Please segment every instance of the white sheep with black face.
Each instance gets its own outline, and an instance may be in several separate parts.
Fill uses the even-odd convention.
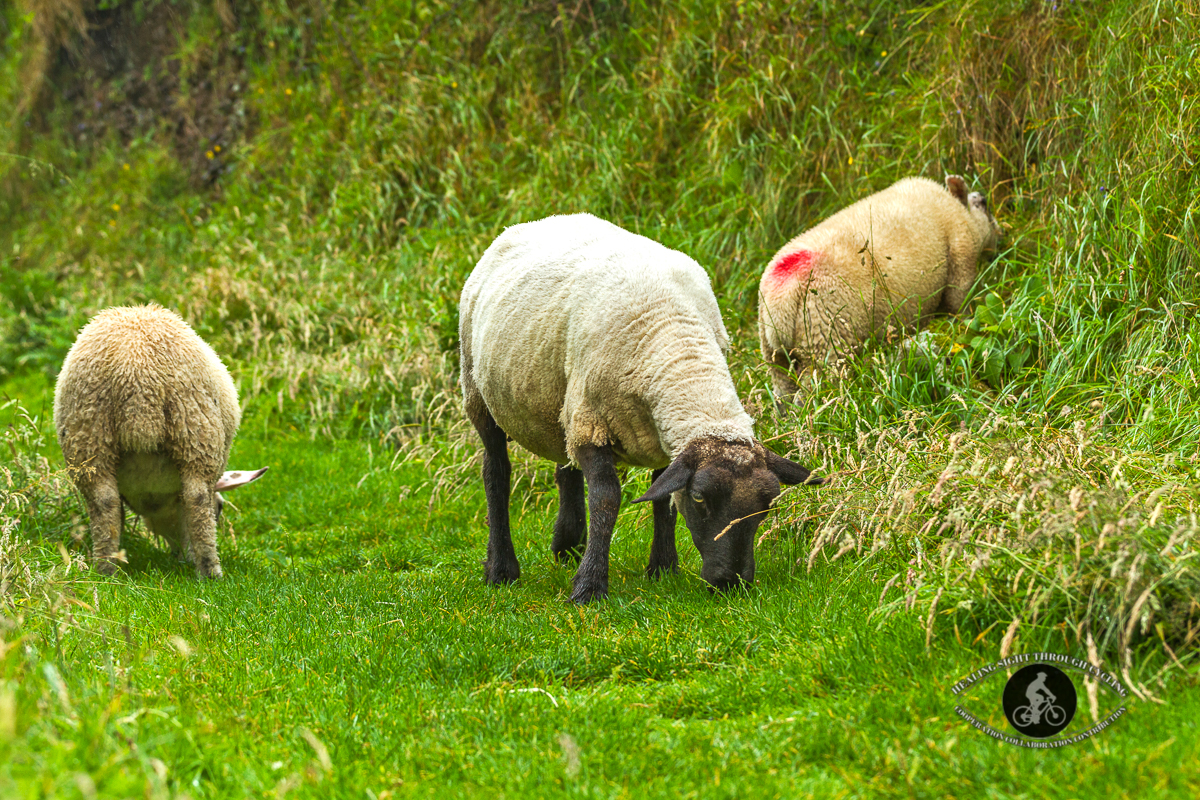
[[[944,187],[926,178],[907,178],[842,210],[787,243],[772,258],[759,284],[759,333],[763,356],[771,365],[777,397],[791,396],[797,389],[792,373],[804,375],[812,368],[831,359],[849,356],[865,341],[892,328],[897,331],[913,330],[938,311],[956,313],[975,280],[980,255],[994,250],[1002,233],[982,194],[968,193],[962,177],[949,176]]]
[[[608,551],[621,495],[615,461],[654,469],[652,487],[636,502],[653,501],[655,524],[648,574],[677,569],[674,535],[676,507],[683,513],[703,560],[702,578],[719,588],[754,580],[754,532],[782,484],[820,483],[804,468],[766,449],[754,437],[751,421],[739,400],[724,357],[728,340],[707,275],[695,260],[588,214],[553,217],[508,228],[489,247],[466,282],[460,300],[461,379],[466,411],[483,440],[489,535],[485,577],[491,583],[513,582],[520,574],[509,530],[510,468],[506,442],[509,437],[532,452],[557,463],[560,506],[551,549],[561,561],[578,555],[587,528],[586,548],[574,582],[573,601],[586,602],[608,594]]]
[[[140,307],[110,308],[96,315],[82,330],[67,355],[55,387],[54,422],[71,477],[84,496],[89,516],[96,569],[108,575],[116,571],[123,518],[122,501],[145,519],[150,530],[166,540],[178,557],[188,556],[200,577],[218,578],[222,573],[216,547],[216,528],[223,501],[219,493],[256,480],[265,470],[223,473],[240,417],[237,393],[228,372],[214,351],[175,313],[153,304]]]

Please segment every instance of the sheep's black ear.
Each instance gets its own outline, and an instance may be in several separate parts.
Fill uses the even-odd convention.
[[[637,503],[660,500],[668,497],[673,493],[685,488],[694,473],[693,469],[685,463],[682,457],[675,460],[652,484],[648,491],[642,496],[632,502]]]
[[[946,186],[951,195],[961,202],[965,207],[968,206],[968,194],[966,185],[964,180],[961,176],[955,175],[951,175],[946,178]]]
[[[809,485],[820,485],[825,481],[821,478],[812,476],[810,471],[802,466],[765,448],[767,467],[779,478],[781,483],[788,485],[804,484]]]

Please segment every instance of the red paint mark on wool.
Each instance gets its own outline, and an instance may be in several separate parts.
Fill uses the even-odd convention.
[[[793,280],[801,280],[806,278],[810,275],[815,258],[817,254],[808,250],[800,250],[782,255],[771,265],[770,272],[772,280],[776,285]]]

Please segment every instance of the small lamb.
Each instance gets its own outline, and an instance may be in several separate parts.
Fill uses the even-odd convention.
[[[145,519],[150,530],[166,540],[177,557],[188,556],[201,578],[219,578],[222,574],[216,547],[216,530],[223,502],[220,493],[254,481],[265,471],[223,473],[240,417],[237,393],[228,371],[213,350],[176,314],[155,304],[145,306],[110,308],[97,314],[82,330],[67,355],[56,384],[54,418],[59,440],[71,477],[84,496],[90,521],[95,566],[103,574],[115,573],[124,518],[122,501]]]
[[[678,568],[674,534],[677,510],[682,512],[703,561],[701,577],[717,589],[754,581],[754,533],[783,484],[820,483],[807,469],[765,448],[753,435],[752,422],[739,400],[725,360],[728,339],[706,272],[689,257],[588,214],[557,216],[508,228],[489,247],[466,282],[460,300],[461,379],[466,412],[482,439],[489,529],[485,579],[492,584],[516,581],[520,571],[509,529],[510,465],[506,441],[510,438],[537,455],[555,462],[560,504],[551,549],[560,562],[577,557],[587,540],[570,599],[581,604],[607,596],[609,547],[622,495],[615,462],[652,468],[652,486],[637,502],[653,502],[654,534],[647,573],[652,577]]]
[[[872,336],[888,329],[910,330],[920,326],[938,310],[956,314],[976,277],[979,257],[995,249],[1002,233],[982,194],[968,192],[960,176],[948,176],[945,188],[926,178],[907,178],[842,210],[790,241],[774,255],[759,284],[759,331],[763,357],[773,365],[772,375],[777,397],[791,396],[798,390],[789,369],[802,374],[829,357],[845,357]]]

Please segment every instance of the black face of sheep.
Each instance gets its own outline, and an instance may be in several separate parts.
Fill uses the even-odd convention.
[[[823,480],[811,476],[809,470],[767,449],[757,442],[751,444],[707,438],[694,441],[655,479],[649,491],[635,502],[662,501],[673,496],[674,504],[683,515],[702,559],[701,577],[714,589],[723,590],[753,582],[755,570],[754,547],[756,531],[784,484],[820,484]]]

